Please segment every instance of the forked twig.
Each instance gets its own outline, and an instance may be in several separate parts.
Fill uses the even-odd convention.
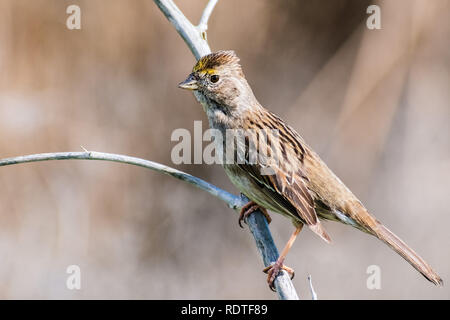
[[[206,41],[207,40],[207,36],[206,32],[208,28],[208,21],[216,4],[217,4],[218,0],[210,0],[204,10],[199,23],[197,27],[201,33],[202,38]]]

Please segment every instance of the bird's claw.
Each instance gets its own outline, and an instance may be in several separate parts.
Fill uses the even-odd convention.
[[[285,270],[288,274],[289,275],[291,280],[293,279],[295,275],[295,271],[291,268],[284,265],[282,260],[278,260],[262,270],[262,271],[268,275],[267,280],[269,287],[272,291],[276,292],[274,285],[274,281],[277,276],[279,275],[280,271]]]
[[[272,219],[271,218],[266,209],[260,206],[254,202],[250,201],[245,205],[241,209],[238,222],[240,227],[243,228],[242,221],[246,222],[245,221],[245,219],[252,213],[258,210],[260,210],[266,218],[267,222],[270,223]]]

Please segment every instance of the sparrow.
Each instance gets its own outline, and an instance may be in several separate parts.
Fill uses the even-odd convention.
[[[419,255],[372,215],[358,199],[328,167],[295,130],[279,117],[266,109],[257,101],[244,75],[239,59],[234,51],[218,51],[199,58],[186,80],[177,85],[183,89],[192,90],[202,105],[208,119],[210,127],[217,130],[225,138],[230,131],[243,133],[244,137],[240,139],[215,139],[221,153],[223,167],[231,182],[251,201],[241,209],[239,224],[250,214],[259,209],[270,220],[267,210],[278,213],[292,220],[295,229],[276,262],[264,269],[268,275],[267,280],[270,288],[274,290],[273,281],[283,268],[293,277],[293,270],[283,264],[287,254],[304,225],[329,244],[331,239],[320,220],[332,220],[348,225],[374,236],[386,244],[401,256],[428,280],[436,285],[443,285],[441,277]],[[256,151],[258,157],[250,156]]]

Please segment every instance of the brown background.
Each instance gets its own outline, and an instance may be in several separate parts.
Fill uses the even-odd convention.
[[[234,49],[241,58],[244,71],[260,103],[289,121],[374,214],[415,249],[446,279],[450,279],[449,191],[450,187],[450,76],[450,1],[441,0],[375,1],[381,6],[382,30],[366,29],[366,9],[373,1],[326,1],[220,0],[210,20],[208,38],[212,49]],[[56,161],[0,168],[0,298],[224,298],[274,298],[261,271],[263,267],[250,233],[237,227],[237,216],[220,201],[182,182],[141,168],[104,162]],[[204,113],[191,94],[176,88],[195,62],[190,51],[152,1],[98,0],[83,1],[29,0],[1,0],[0,5],[0,158],[44,152],[94,150],[132,155],[171,165],[171,132],[178,127],[192,130],[194,120],[206,121]],[[449,286],[437,289],[382,243],[350,227],[330,222],[325,224],[335,243],[329,246],[308,231],[302,232],[286,262],[296,270],[295,285],[302,297],[309,298],[306,275],[311,274],[320,299],[450,298]],[[192,173],[232,192],[236,192],[219,166],[183,165],[176,168]],[[293,228],[288,220],[274,215],[271,231],[279,248],[287,240]],[[82,291],[71,291],[66,288],[66,268],[75,263],[82,269]],[[65,27],[67,5],[79,4],[82,11],[82,29],[70,31]],[[179,0],[179,6],[191,20],[197,22],[207,1]],[[381,266],[382,290],[367,290],[366,283],[368,265]]]

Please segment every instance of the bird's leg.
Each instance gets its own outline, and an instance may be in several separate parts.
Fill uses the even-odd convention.
[[[271,290],[275,291],[273,283],[276,277],[282,269],[288,272],[292,280],[295,274],[294,270],[288,267],[283,265],[285,259],[287,254],[292,246],[297,236],[300,232],[302,230],[303,224],[299,224],[294,231],[282,251],[276,262],[265,268],[263,272],[268,274],[267,281]]]
[[[262,212],[266,219],[269,224],[272,220],[266,209],[260,206],[256,203],[252,201],[251,201],[244,205],[241,209],[238,222],[240,227],[243,228],[243,227],[241,222],[244,221],[245,223],[245,220],[249,215],[255,211],[259,210]]]

